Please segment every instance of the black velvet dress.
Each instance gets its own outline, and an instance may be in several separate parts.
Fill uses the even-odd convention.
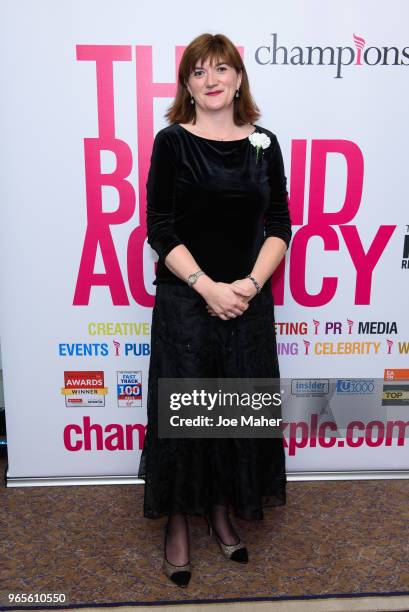
[[[282,438],[158,438],[158,378],[271,378],[280,377],[274,328],[274,308],[270,282],[250,301],[248,309],[241,315],[226,321],[208,314],[205,300],[165,266],[164,258],[176,245],[183,244],[189,249],[201,269],[214,280],[229,283],[250,273],[265,238],[276,235],[288,245],[292,236],[282,155],[275,133],[254,124],[256,137],[230,141],[217,141],[196,136],[178,124],[173,124],[156,133],[147,184],[147,212],[148,242],[159,255],[155,283],[157,287],[152,319],[147,408],[148,423],[138,475],[145,480],[144,517],[157,518],[174,511],[205,516],[213,503],[227,504],[238,517],[249,520],[263,519],[263,508],[286,504],[285,457]]]

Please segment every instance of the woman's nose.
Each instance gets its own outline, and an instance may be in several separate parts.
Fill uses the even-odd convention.
[[[217,83],[217,75],[212,73],[210,70],[207,75],[206,81],[206,85],[209,86],[211,86]]]

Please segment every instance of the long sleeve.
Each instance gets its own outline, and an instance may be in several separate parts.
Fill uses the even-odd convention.
[[[153,146],[151,158],[151,162],[146,185],[147,193],[147,227],[148,243],[158,254],[160,259],[164,260],[168,253],[176,246],[183,243],[174,231],[174,184],[176,176],[177,166],[174,153],[170,148],[167,136],[160,130],[156,135]]]
[[[271,145],[272,149],[270,153],[270,167],[269,172],[271,192],[271,198],[267,209],[265,213],[264,225],[265,231],[265,237],[275,236],[281,238],[286,244],[288,249],[292,234],[291,222],[288,205],[288,193],[286,188],[287,180],[285,173],[283,159],[280,146],[276,136],[272,133],[273,139]]]

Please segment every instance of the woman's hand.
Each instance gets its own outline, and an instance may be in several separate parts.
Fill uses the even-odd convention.
[[[233,287],[233,283],[213,282],[200,293],[207,303],[208,312],[213,316],[217,316],[224,320],[240,316],[248,307],[248,298],[244,295],[242,288]]]
[[[249,302],[257,293],[257,291],[254,284],[250,278],[245,278],[243,279],[238,279],[232,283],[233,290],[238,294],[243,296]]]
[[[248,307],[248,302],[258,293],[252,281],[248,278],[243,279],[239,279],[227,285],[227,286],[231,287],[232,291],[241,299],[242,304],[246,304],[246,307],[241,309],[241,312],[235,314],[235,316],[240,316]],[[220,316],[207,299],[207,306],[206,306],[208,313],[212,316]],[[227,318],[231,318],[227,312],[228,315]],[[224,284],[223,282],[218,284]]]

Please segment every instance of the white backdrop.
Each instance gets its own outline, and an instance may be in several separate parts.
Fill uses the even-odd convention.
[[[31,1],[12,0],[1,3],[1,167],[1,335],[9,456],[9,483],[51,477],[134,476],[137,472],[144,431],[155,256],[144,240],[145,184],[154,134],[166,125],[163,116],[174,95],[177,65],[184,47],[200,32],[226,33],[242,51],[254,97],[263,114],[257,123],[276,133],[284,155],[294,228],[293,244],[287,254],[284,277],[274,287],[277,323],[305,323],[307,328],[277,329],[281,372],[295,388],[285,407],[303,405],[316,378],[335,379],[336,390],[332,392],[333,413],[347,406],[352,421],[360,394],[348,378],[361,377],[373,385],[372,406],[380,406],[386,368],[404,397],[409,344],[407,258],[403,261],[409,191],[407,176],[408,21],[409,5],[404,0],[381,3],[359,0],[350,3],[293,0],[283,3],[261,0],[255,6],[209,0],[200,15],[186,0],[160,5],[132,0]],[[407,449],[378,436],[379,444],[312,446],[308,431],[304,447],[288,450],[288,473],[408,469]],[[407,419],[404,405],[387,408]],[[388,322],[386,326],[360,327],[360,322]]]

